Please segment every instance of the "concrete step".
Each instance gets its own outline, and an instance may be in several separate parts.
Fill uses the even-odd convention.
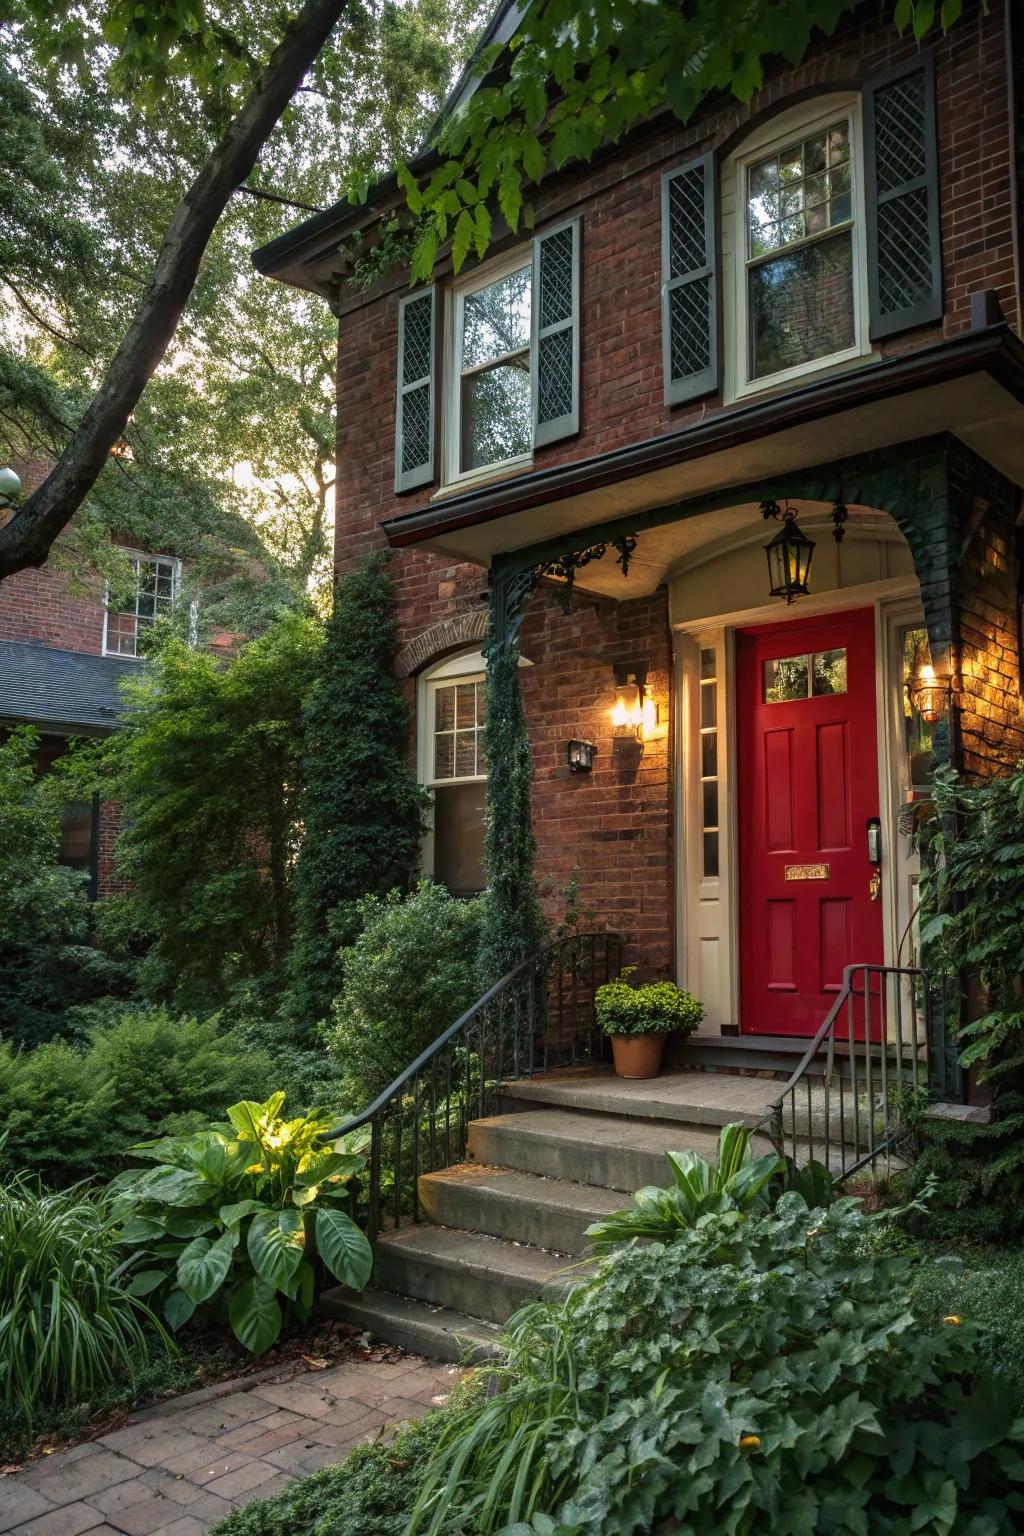
[[[529,1105],[558,1106],[570,1110],[629,1117],[635,1120],[662,1120],[686,1127],[719,1129],[735,1120],[752,1127],[763,1119],[772,1100],[780,1090],[780,1084],[771,1079],[748,1078],[722,1073],[676,1071],[648,1080],[621,1079],[605,1068],[591,1068],[578,1071],[564,1071],[511,1083],[503,1088],[501,1107],[517,1110]]]
[[[468,1153],[471,1161],[491,1167],[497,1166],[629,1194],[647,1184],[669,1185],[672,1177],[665,1153],[689,1148],[710,1159],[717,1152],[718,1130],[628,1119],[624,1117],[540,1108],[493,1116],[470,1123]],[[771,1150],[766,1139],[755,1137],[757,1151]]]
[[[500,1331],[495,1324],[442,1306],[432,1305],[403,1296],[375,1289],[357,1293],[340,1286],[323,1293],[318,1308],[325,1316],[339,1320],[376,1338],[432,1359],[469,1364],[477,1364],[500,1357]]]
[[[407,1227],[379,1238],[375,1246],[374,1280],[380,1289],[498,1323],[503,1323],[520,1307],[544,1293],[551,1296],[562,1294],[574,1282],[566,1270],[576,1262],[568,1255],[550,1252],[467,1231],[421,1224]]]
[[[623,1206],[622,1194],[599,1188],[505,1168],[472,1163],[421,1176],[419,1183],[420,1204],[428,1220],[441,1226],[463,1229],[569,1254],[580,1255],[587,1246],[584,1228]]]

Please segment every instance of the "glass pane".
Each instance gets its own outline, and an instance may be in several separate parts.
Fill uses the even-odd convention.
[[[701,678],[705,680],[716,678],[716,651],[712,648],[702,648],[700,654],[700,660]]]
[[[527,266],[474,293],[466,296],[463,307],[463,331],[462,368],[474,367],[529,346],[531,310],[531,268]]]
[[[484,683],[476,683],[476,713],[475,718],[477,726],[483,726],[485,719],[485,701],[486,693]]]
[[[92,848],[93,817],[91,804],[87,802],[76,802],[65,807],[61,814],[60,863],[79,869],[88,869]]]
[[[447,686],[435,690],[435,730],[448,730],[454,727],[455,721],[455,686]]]
[[[471,777],[476,775],[476,729],[467,731],[457,731],[455,738],[456,743],[455,758],[455,777]]]
[[[854,318],[851,237],[849,231],[752,268],[749,273],[753,376],[759,378],[851,347],[854,340]]]
[[[718,824],[718,781],[709,781],[702,784],[702,825],[707,828],[716,828]]]
[[[139,592],[137,604],[138,617],[141,619],[150,619],[154,616],[155,610],[155,600],[152,594],[146,591]]]
[[[457,684],[456,693],[456,723],[459,729],[476,725],[476,683]]]
[[[825,169],[827,154],[827,136],[824,132],[806,141],[804,145],[804,165],[805,173],[809,176]]]
[[[717,773],[717,734],[713,732],[701,736],[701,777],[715,777]]]
[[[717,723],[717,685],[712,683],[701,686],[701,714],[700,725],[705,728],[714,727]]]
[[[842,694],[847,693],[847,653],[845,649],[836,649],[814,655],[812,666],[812,691],[815,696]]]
[[[529,452],[532,446],[532,416],[529,355],[525,354],[515,360],[462,379],[461,468],[465,471],[500,462]]]
[[[924,786],[930,781],[933,765],[933,725],[924,720],[919,710],[912,706],[909,689],[914,679],[919,676],[922,668],[931,663],[930,647],[926,630],[922,626],[905,629],[902,633],[904,738],[908,779],[910,785]]]
[[[717,878],[719,874],[719,835],[717,831],[710,831],[703,834],[703,874],[705,878]]]
[[[454,769],[454,738],[452,734],[445,734],[435,737],[435,747],[434,777],[441,779],[453,777]]]
[[[848,124],[844,122],[833,126],[828,132],[829,150],[829,159],[831,166],[839,163],[850,159]]]
[[[764,663],[764,698],[766,703],[785,702],[808,698],[808,655],[769,660]]]
[[[454,894],[467,895],[479,892],[484,888],[484,784],[475,784],[445,787],[435,791],[433,812],[434,846],[434,879],[443,884]]]

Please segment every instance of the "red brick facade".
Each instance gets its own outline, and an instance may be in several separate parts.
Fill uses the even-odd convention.
[[[540,875],[562,880],[578,865],[583,904],[625,935],[647,968],[666,973],[673,962],[671,729],[631,754],[611,742],[612,661],[642,658],[650,660],[652,692],[669,718],[671,661],[665,595],[619,603],[580,598],[567,618],[543,586],[530,603],[521,646],[533,665],[522,674],[536,773],[534,817]],[[664,172],[708,149],[727,155],[756,127],[781,110],[821,92],[858,89],[867,78],[914,57],[917,47],[867,5],[829,42],[819,42],[800,69],[775,69],[764,88],[744,107],[731,99],[714,104],[690,127],[659,124],[588,165],[549,179],[536,197],[537,226],[577,212],[581,217],[580,432],[574,438],[535,451],[533,469],[578,460],[686,427],[724,409],[720,396],[670,408],[664,403],[661,321],[660,183]],[[1016,217],[1005,13],[1002,0],[967,4],[963,21],[934,43],[944,292],[943,319],[880,343],[880,356],[894,356],[968,329],[972,293],[988,289],[997,293],[1005,318],[1019,330]],[[385,542],[380,524],[428,501],[432,487],[397,497],[393,489],[398,303],[407,279],[397,273],[364,294],[342,292],[338,363],[337,569]],[[1003,633],[1015,620],[1016,559],[1006,510],[985,546],[976,588],[990,577],[1003,584],[994,600],[968,596],[963,606],[965,671],[970,677],[969,730],[1002,733],[1007,747],[1020,740],[1016,640]],[[431,660],[419,638],[431,631],[445,641],[445,622],[480,610],[488,580],[483,569],[405,548],[395,553],[401,641],[419,667]],[[565,742],[578,735],[597,742],[594,773],[573,777],[565,764]],[[1006,657],[1003,683],[988,674],[984,647]],[[969,766],[980,758],[976,740],[965,743]],[[1005,682],[1008,697],[991,702]]]

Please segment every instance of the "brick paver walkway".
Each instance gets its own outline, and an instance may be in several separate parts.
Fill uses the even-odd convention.
[[[409,1356],[394,1363],[354,1361],[287,1379],[288,1373],[207,1401],[183,1400],[143,1411],[126,1427],[33,1463],[23,1471],[0,1478],[0,1532],[25,1536],[198,1536],[239,1505],[280,1492],[291,1478],[340,1461],[358,1442],[375,1439],[386,1426],[418,1417],[451,1389],[459,1370]]]

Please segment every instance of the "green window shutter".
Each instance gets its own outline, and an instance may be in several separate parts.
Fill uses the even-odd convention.
[[[404,296],[399,303],[399,331],[395,458],[395,491],[400,492],[431,483],[434,478],[436,289],[432,287]]]
[[[671,405],[716,391],[719,387],[718,308],[718,248],[714,154],[708,153],[662,177],[662,337],[665,403]]]
[[[942,318],[942,285],[934,67],[931,54],[925,54],[890,72],[868,81],[863,89],[870,337],[874,340]]]
[[[533,248],[531,341],[531,376],[534,446],[540,447],[579,432],[579,388],[580,218],[574,218],[535,237]]]

